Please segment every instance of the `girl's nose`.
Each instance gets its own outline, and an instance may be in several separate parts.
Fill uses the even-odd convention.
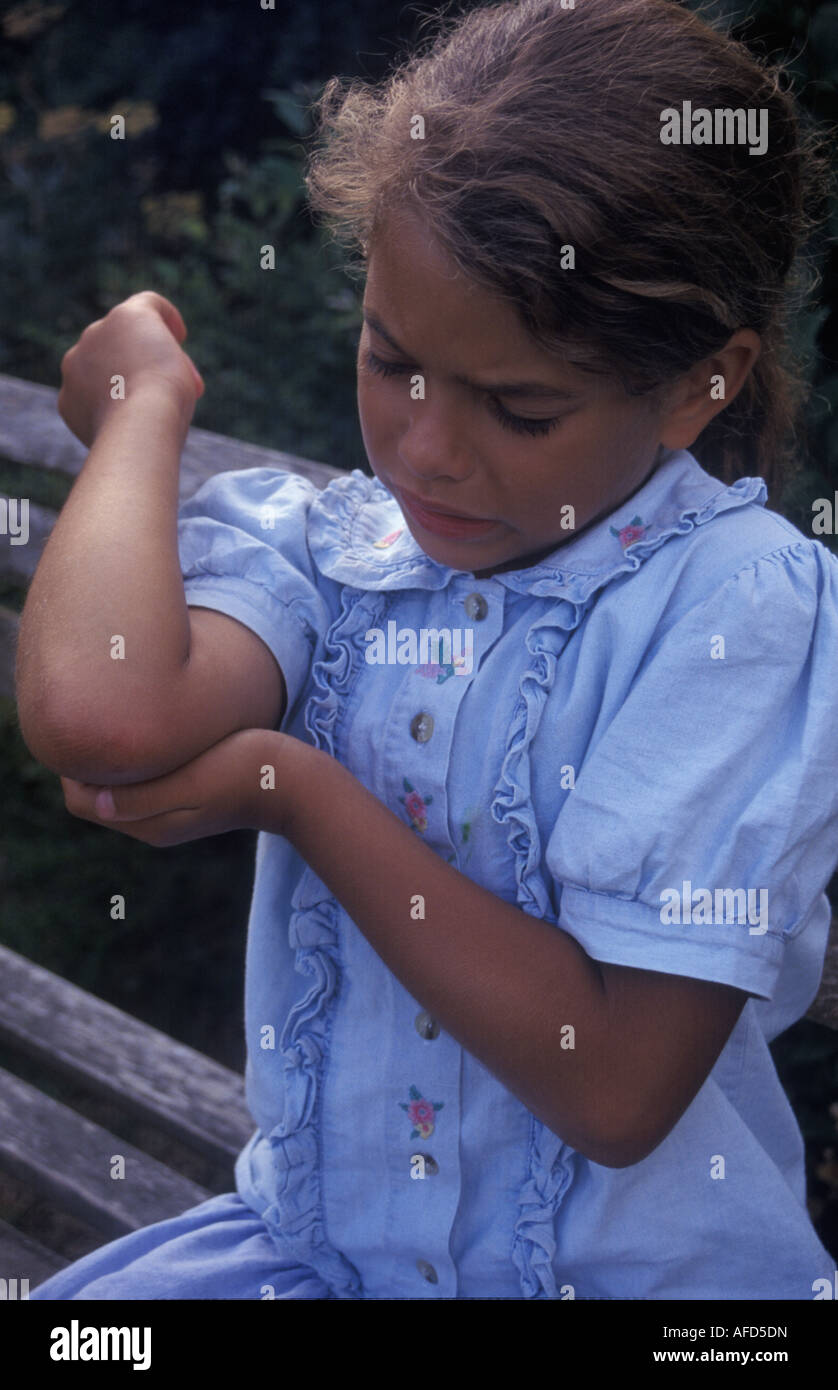
[[[462,416],[458,418],[456,408],[442,406],[439,402],[433,404],[428,399],[413,403],[410,424],[400,441],[399,455],[406,472],[417,479],[427,480],[445,477],[462,481],[474,471],[475,455],[471,442],[467,437]]]

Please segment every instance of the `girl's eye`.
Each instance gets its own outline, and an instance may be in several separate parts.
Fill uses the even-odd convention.
[[[516,432],[534,435],[544,435],[561,422],[561,416],[545,419],[530,419],[512,414],[506,410],[496,396],[489,396],[487,400],[492,414],[504,427]],[[405,364],[390,362],[377,356],[369,348],[364,351],[364,362],[366,367],[373,372],[386,377],[406,374],[414,370]]]
[[[389,362],[379,357],[368,348],[363,355],[366,367],[372,371],[385,376],[405,373],[411,369],[403,364]]]
[[[512,414],[506,410],[496,396],[490,396],[488,400],[491,411],[501,424],[514,431],[534,435],[545,435],[553,428],[561,422],[561,417],[556,417],[544,419],[530,419]]]

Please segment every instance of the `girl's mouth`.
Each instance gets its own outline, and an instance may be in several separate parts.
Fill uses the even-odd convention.
[[[404,510],[424,529],[433,534],[445,537],[466,539],[485,535],[498,526],[498,522],[491,519],[468,518],[429,508],[413,495],[397,489],[397,499]]]

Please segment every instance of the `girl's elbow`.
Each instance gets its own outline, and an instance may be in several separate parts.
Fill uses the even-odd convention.
[[[116,735],[104,726],[84,730],[77,725],[55,724],[33,730],[21,723],[22,738],[33,757],[56,775],[87,783],[116,784],[146,780],[158,774],[154,769],[157,759],[136,735],[132,738]]]
[[[631,1167],[641,1162],[653,1153],[672,1129],[674,1123],[662,1121],[653,1127],[649,1126],[648,1120],[636,1112],[626,1115],[617,1109],[602,1105],[593,1120],[585,1125],[579,1141],[572,1146],[586,1158],[600,1166],[617,1169]]]
[[[652,1141],[641,1141],[632,1137],[622,1142],[610,1142],[596,1146],[594,1151],[585,1155],[600,1166],[616,1169],[631,1167],[641,1162],[651,1154],[662,1141],[663,1136]]]

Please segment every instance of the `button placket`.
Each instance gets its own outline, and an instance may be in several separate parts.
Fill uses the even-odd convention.
[[[433,1041],[438,1038],[441,1030],[438,1022],[426,1011],[422,1011],[414,1018],[414,1026],[416,1031],[424,1041]],[[437,1161],[429,1154],[413,1153],[410,1158],[411,1168],[420,1159],[422,1177],[430,1177],[438,1175],[440,1170]]]
[[[406,1297],[448,1297],[456,1294],[456,1272],[451,1263],[447,1246],[460,1197],[459,1146],[460,1080],[462,1050],[427,1009],[418,1009],[415,1000],[402,1016],[401,1031],[406,1043],[405,1059],[409,1059],[412,1106],[405,1117],[413,1129],[407,1148],[403,1143],[407,1130],[397,1131],[393,1157],[400,1153],[403,1173],[398,1185],[405,1205],[398,1207],[402,1231],[412,1233],[407,1261],[393,1271],[393,1286]],[[399,1109],[407,1108],[399,1097]]]
[[[403,1231],[413,1231],[411,1256],[393,1272],[393,1286],[407,1296],[422,1296],[423,1280],[426,1297],[452,1296],[456,1291],[456,1276],[447,1247],[460,1196],[458,1145],[461,1050],[426,1009],[416,1012],[416,1002],[403,1021],[415,1043],[421,1043],[421,1058],[406,1045],[413,1058],[406,1078],[416,1090],[417,1123],[395,1130],[390,1162],[395,1181],[393,1219],[400,1219]],[[446,771],[458,713],[471,681],[468,675],[431,684],[423,670],[424,679],[403,684],[400,716],[385,733],[394,778],[401,780],[402,801],[415,829],[444,840],[448,834]],[[444,597],[445,611],[440,604],[430,604],[421,621],[438,630],[461,623],[458,614],[483,625],[479,646],[492,641],[502,621],[503,600],[490,605],[483,595],[457,588]],[[394,1098],[403,1110],[407,1108],[400,1095]],[[474,669],[480,659],[475,641]]]

